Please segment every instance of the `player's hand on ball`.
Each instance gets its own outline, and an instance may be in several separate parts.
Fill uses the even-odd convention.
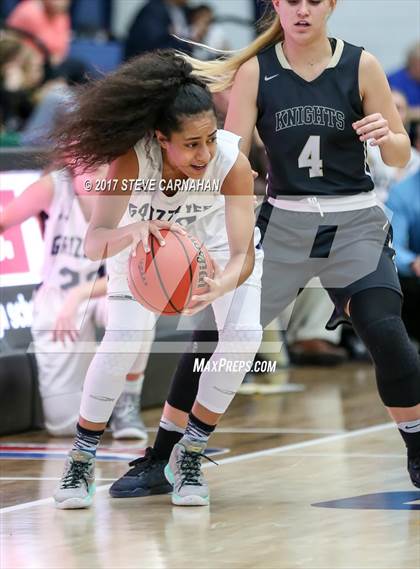
[[[159,230],[163,229],[167,229],[185,236],[186,232],[179,223],[157,220],[152,221],[144,221],[135,223],[130,226],[132,228],[131,232],[132,238],[131,253],[132,257],[136,255],[136,250],[139,243],[143,243],[143,248],[146,253],[150,252],[149,241],[149,235],[152,234],[158,239],[160,245],[164,247],[165,242],[163,237]]]
[[[359,141],[365,141],[370,140],[370,146],[380,146],[389,140],[391,132],[389,128],[388,121],[379,113],[375,113],[365,117],[362,119],[352,124],[353,128],[359,136]]]
[[[192,315],[204,309],[216,299],[227,292],[223,284],[222,276],[223,272],[219,265],[212,259],[214,270],[213,278],[204,277],[204,280],[208,286],[208,291],[205,293],[197,295],[193,295],[187,308],[183,312],[183,314]]]

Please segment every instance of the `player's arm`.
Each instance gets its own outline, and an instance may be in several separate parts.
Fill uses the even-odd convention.
[[[108,179],[117,181],[117,186],[110,192],[99,193],[96,198],[84,245],[85,253],[87,257],[93,260],[98,260],[115,255],[130,245],[132,241],[132,235],[130,231],[130,225],[118,228],[119,223],[127,207],[131,194],[130,188],[124,189],[124,180],[137,178],[139,173],[137,157],[134,150],[130,149],[125,155],[119,157],[111,163],[108,173]]]
[[[236,73],[234,82],[229,99],[229,105],[224,128],[242,137],[241,144],[241,150],[247,156],[249,155],[253,139],[254,132],[257,119],[257,100],[259,76],[259,66],[257,58],[255,57],[242,65]]]
[[[32,184],[19,196],[12,201],[3,209],[0,208],[0,233],[2,233],[11,227],[22,223],[31,217],[36,215],[43,211],[48,212],[53,199],[54,190],[53,185],[53,181],[50,175],[45,175]]]
[[[133,255],[138,243],[142,242],[145,252],[149,250],[149,234],[155,235],[163,246],[164,240],[158,229],[169,229],[182,234],[186,233],[178,224],[161,221],[139,221],[119,228],[118,225],[127,207],[132,191],[132,186],[127,182],[139,178],[139,170],[137,157],[135,151],[131,149],[124,155],[116,159],[110,166],[108,173],[108,179],[117,182],[112,184],[112,191],[101,193],[96,197],[95,203],[84,246],[86,256],[93,260],[99,260],[113,256],[131,245]]]
[[[255,216],[254,211],[254,182],[250,164],[244,154],[240,153],[234,166],[226,178],[222,187],[222,192],[225,197],[225,210],[226,226],[230,251],[230,259],[224,271],[225,278],[230,290],[240,285],[249,277],[253,270],[255,258],[254,241]]]
[[[370,145],[379,146],[382,158],[387,165],[402,168],[407,165],[410,158],[410,141],[393,100],[390,88],[385,74],[377,59],[371,53],[363,52],[361,58],[359,70],[359,85],[365,117],[352,125],[362,141],[371,140]]]

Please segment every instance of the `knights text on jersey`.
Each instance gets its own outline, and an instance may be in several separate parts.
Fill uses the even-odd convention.
[[[284,54],[281,43],[270,47],[258,55],[260,74],[257,105],[258,109],[257,127],[266,149],[269,160],[269,167],[267,192],[270,197],[307,195],[332,196],[350,195],[373,190],[373,184],[366,158],[366,145],[360,141],[351,124],[364,116],[359,90],[359,63],[363,49],[339,40],[331,39],[333,55],[328,67],[314,81],[306,81],[292,70]]]

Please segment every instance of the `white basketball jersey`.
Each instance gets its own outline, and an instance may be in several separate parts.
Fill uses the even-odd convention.
[[[56,288],[66,290],[85,282],[93,280],[97,275],[101,262],[88,259],[84,254],[84,249],[83,245],[88,225],[74,191],[70,174],[64,169],[59,171],[55,171],[50,174],[53,181],[53,198],[46,223],[45,236],[45,253],[42,274],[43,284]]]
[[[179,182],[180,186],[176,194],[168,196],[161,191],[162,157],[161,147],[155,138],[150,142],[141,140],[134,147],[139,163],[140,178],[137,185],[138,191],[133,190],[128,206],[120,222],[120,227],[140,221],[151,220],[173,221],[183,226],[205,244],[209,252],[228,248],[228,240],[225,224],[224,197],[220,193],[224,180],[238,158],[240,136],[220,129],[217,133],[217,147],[215,156],[210,162],[203,177],[199,180],[190,179]],[[126,278],[130,247],[107,260],[108,282],[108,293],[127,292]]]

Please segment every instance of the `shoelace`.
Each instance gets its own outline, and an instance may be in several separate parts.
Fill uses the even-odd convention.
[[[87,477],[88,473],[89,463],[85,463],[78,461],[74,461],[71,465],[69,470],[63,478],[61,486],[62,489],[79,488],[82,482],[88,487]]]
[[[183,479],[180,487],[187,485],[200,485],[201,465],[201,458],[204,458],[210,462],[217,465],[219,464],[213,460],[209,457],[202,453],[192,452],[185,451],[182,456],[177,462],[179,464],[180,462],[180,470],[181,470]]]
[[[151,447],[148,447],[146,450],[145,455],[134,460],[129,462],[129,466],[133,468],[129,471],[135,475],[139,469],[142,473],[150,470],[156,467],[158,460]]]

